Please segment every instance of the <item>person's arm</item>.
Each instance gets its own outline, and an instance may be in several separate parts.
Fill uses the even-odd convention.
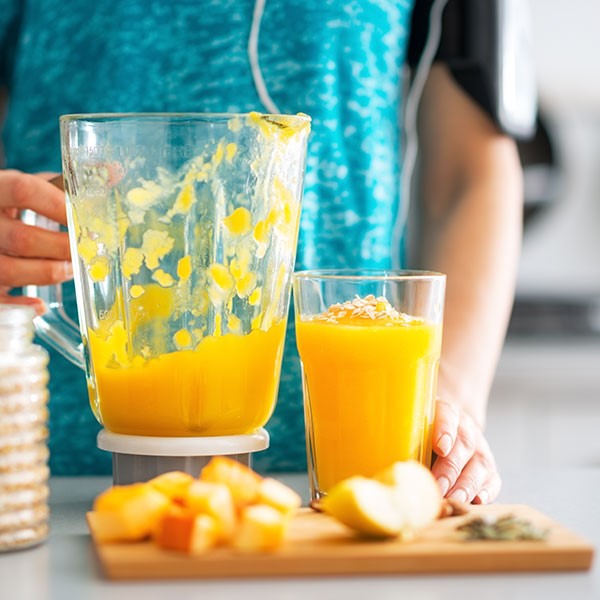
[[[454,82],[445,67],[436,64],[432,69],[423,93],[419,121],[419,134],[422,153],[420,267],[446,273],[447,283],[442,356],[438,381],[438,407],[433,442],[439,456],[433,468],[436,477],[447,476],[451,492],[461,488],[466,491],[467,500],[484,501],[493,499],[499,491],[500,482],[492,455],[483,436],[488,397],[505,335],[513,299],[521,236],[522,210],[522,173],[515,141],[500,133],[491,120]],[[452,450],[436,446],[444,432],[451,434]]]

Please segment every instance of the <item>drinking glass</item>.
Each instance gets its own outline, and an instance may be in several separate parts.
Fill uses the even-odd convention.
[[[302,366],[308,466],[312,500],[318,500],[339,481],[354,475],[372,476],[396,461],[414,459],[430,467],[432,422],[434,413],[437,373],[441,349],[445,278],[444,274],[421,271],[382,271],[323,270],[299,272],[294,275],[294,294],[297,344]]]

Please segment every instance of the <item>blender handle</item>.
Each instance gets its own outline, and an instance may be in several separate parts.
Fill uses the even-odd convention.
[[[25,296],[38,298],[43,300],[48,310],[44,315],[34,317],[34,327],[37,336],[50,347],[57,351],[73,364],[85,370],[85,362],[81,337],[79,326],[65,313],[61,283],[47,286],[27,285],[22,289]],[[37,226],[53,231],[60,231],[59,224],[30,210],[25,210],[20,218],[25,224]]]

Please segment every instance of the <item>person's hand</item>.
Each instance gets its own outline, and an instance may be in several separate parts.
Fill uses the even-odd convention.
[[[501,481],[492,452],[480,427],[470,415],[460,407],[447,401],[437,400],[433,431],[433,450],[437,455],[431,470],[444,496],[449,497],[461,502],[483,504],[494,501],[500,492]]]
[[[39,313],[45,310],[42,301],[36,298],[17,297],[8,295],[11,289],[28,285],[43,285],[56,284],[72,278],[72,266],[67,232],[55,232],[22,223],[20,217],[22,211],[29,209],[58,223],[66,225],[65,200],[64,193],[47,181],[53,176],[49,174],[30,175],[14,170],[0,170],[0,302],[5,303],[32,305]]]

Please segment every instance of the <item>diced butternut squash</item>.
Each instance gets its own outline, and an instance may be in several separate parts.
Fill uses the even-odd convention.
[[[169,498],[150,485],[141,483],[124,486],[115,486],[102,493],[94,502],[94,512],[99,513],[95,521],[98,526],[96,530],[98,539],[104,541],[131,541],[143,539],[151,534],[155,527],[157,522],[170,504]]]
[[[180,551],[190,554],[200,554],[215,546],[219,538],[219,526],[215,519],[205,514],[196,514],[185,508],[173,504],[161,518],[154,536],[158,546],[164,549]]]
[[[214,457],[204,468],[197,479],[181,471],[166,472],[144,483],[112,487],[98,496],[94,504],[94,511],[89,514],[90,524],[97,542],[129,542],[142,540],[151,535],[158,547],[192,554],[200,554],[219,544],[247,552],[266,552],[276,550],[283,542],[292,517],[301,504],[300,495],[277,479],[264,478],[247,466],[227,457]]]
[[[94,511],[87,514],[90,522],[96,541],[100,543],[106,543],[126,541],[134,541],[137,539],[131,535],[129,528],[129,524],[123,520],[122,514],[115,512],[100,512]]]
[[[255,501],[262,477],[247,466],[227,457],[219,456],[213,458],[202,470],[200,477],[201,481],[205,481],[225,484],[229,489],[233,498],[236,507],[240,508]]]
[[[264,478],[259,484],[256,503],[268,505],[276,509],[285,515],[290,516],[301,506],[301,498],[295,491],[280,481],[272,478]]]
[[[194,477],[184,472],[178,471],[170,471],[162,474],[148,481],[148,484],[152,486],[172,500],[181,500],[186,495],[186,491],[189,486],[195,479]]]
[[[227,541],[232,537],[236,524],[236,510],[230,490],[225,484],[196,480],[189,485],[183,498],[183,502],[185,507],[195,514],[206,514],[214,518],[219,527],[220,532],[219,538],[223,541]]]
[[[239,524],[233,544],[236,549],[246,552],[264,552],[273,551],[280,547],[284,541],[289,519],[278,510],[270,506],[262,504],[257,504],[244,507],[241,511]]]

